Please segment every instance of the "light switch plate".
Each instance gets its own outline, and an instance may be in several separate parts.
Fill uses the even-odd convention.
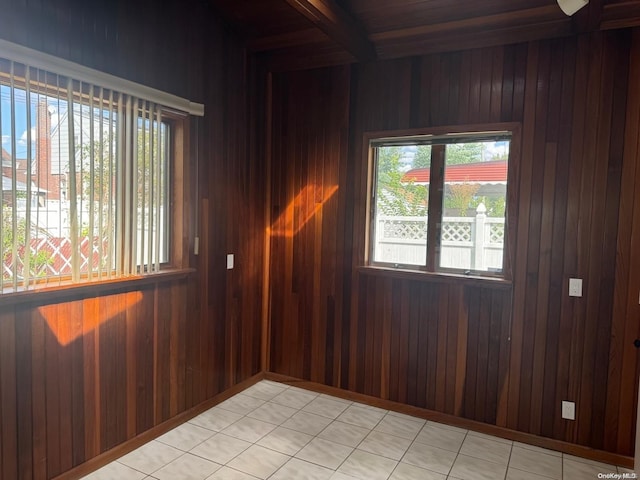
[[[574,297],[582,297],[582,279],[574,278],[570,278],[569,281],[569,296]]]
[[[228,254],[227,257],[227,269],[229,270],[234,268],[234,254]]]

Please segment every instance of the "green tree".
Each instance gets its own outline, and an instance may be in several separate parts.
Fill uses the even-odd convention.
[[[463,184],[451,184],[447,186],[447,192],[444,199],[444,204],[445,210],[455,210],[458,216],[463,217],[467,216],[468,209],[475,207],[480,203],[480,200],[475,197],[479,189],[479,184],[461,183]]]
[[[116,193],[116,170],[123,167],[117,165],[118,156],[114,139],[114,133],[106,130],[103,136],[102,142],[97,138],[93,143],[87,142],[78,147],[81,159],[81,171],[80,176],[82,200],[92,202],[93,208],[93,225],[95,234],[103,236],[113,228],[113,219],[109,212],[114,209],[114,205]],[[149,125],[139,128],[137,132],[136,182],[137,203],[140,208],[144,205],[147,209],[151,206],[156,207],[154,198],[150,196],[151,184],[158,188],[155,177],[158,168],[163,168],[158,158],[158,146],[157,141],[159,133],[157,128],[154,129],[151,147],[149,147],[150,133]],[[160,191],[160,206],[165,202],[166,192],[163,187]],[[81,233],[84,237],[89,235],[89,225],[83,224]],[[163,142],[159,148],[165,147]]]
[[[14,213],[12,207],[8,205],[2,205],[2,262],[4,266],[10,261],[13,253],[13,246],[15,241],[17,248],[19,261],[17,270],[19,275],[23,273],[22,267],[26,260],[26,240],[27,224],[25,218],[16,218],[16,224],[17,228],[14,231],[13,218]],[[31,252],[29,259],[29,274],[33,277],[43,277],[46,273],[46,267],[52,263],[51,253],[45,250],[40,250],[35,252]],[[3,277],[10,278],[10,275],[5,274],[3,269]]]
[[[431,145],[418,145],[415,154],[413,161],[413,168],[425,168],[430,167],[431,163],[431,152],[432,148]]]
[[[424,185],[418,185],[413,182],[406,182],[402,180],[404,175],[403,166],[400,160],[402,155],[401,147],[395,146],[391,147],[382,147],[378,148],[377,181],[377,210],[385,215],[418,216],[426,215],[427,211],[428,188]]]
[[[447,145],[446,150],[446,161],[447,165],[453,165],[473,163],[479,162],[483,160],[484,143],[480,142],[476,142],[472,143],[460,143]]]

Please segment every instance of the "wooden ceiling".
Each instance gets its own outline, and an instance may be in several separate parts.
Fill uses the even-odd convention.
[[[220,15],[245,38],[249,49],[264,58],[272,70],[288,70],[464,49],[563,36],[597,30],[628,27],[640,24],[640,0],[593,0],[572,17],[565,16],[555,0],[211,0]]]

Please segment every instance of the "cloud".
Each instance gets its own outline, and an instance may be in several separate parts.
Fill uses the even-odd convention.
[[[18,144],[23,146],[27,144],[27,131],[25,130],[22,134],[18,142],[17,141]],[[31,142],[32,142],[36,141],[37,133],[37,131],[35,127],[31,127]]]
[[[8,144],[10,141],[10,136],[8,135],[2,135],[2,144]]]

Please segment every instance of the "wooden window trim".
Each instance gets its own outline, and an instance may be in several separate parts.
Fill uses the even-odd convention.
[[[476,282],[501,282],[510,286],[513,276],[513,243],[516,239],[517,212],[519,183],[519,168],[521,152],[521,124],[517,122],[493,123],[445,126],[396,130],[389,130],[365,132],[363,136],[363,151],[366,155],[367,167],[365,228],[364,237],[364,263],[358,267],[360,272],[372,272],[385,275],[395,271],[413,278],[451,278],[456,280],[468,278]],[[372,217],[375,207],[372,193],[377,181],[375,177],[376,166],[375,149],[370,145],[374,141],[392,140],[400,137],[458,135],[468,133],[497,132],[511,132],[511,137],[507,178],[507,206],[505,216],[505,235],[502,272],[498,275],[487,272],[472,272],[468,275],[461,274],[460,270],[437,267],[439,258],[441,219],[443,206],[444,170],[444,149],[434,157],[432,151],[432,183],[429,190],[429,211],[433,205],[437,212],[429,215],[427,237],[427,260],[425,266],[398,267],[381,262],[372,263]],[[434,192],[439,189],[440,195]]]
[[[114,279],[88,281],[81,283],[73,283],[69,281],[54,284],[43,284],[43,286],[15,292],[11,291],[0,295],[0,308],[17,305],[26,304],[33,306],[66,302],[75,299],[80,299],[138,290],[147,285],[174,281],[186,278],[195,272],[195,268],[183,268],[179,269],[168,269],[147,274]]]

